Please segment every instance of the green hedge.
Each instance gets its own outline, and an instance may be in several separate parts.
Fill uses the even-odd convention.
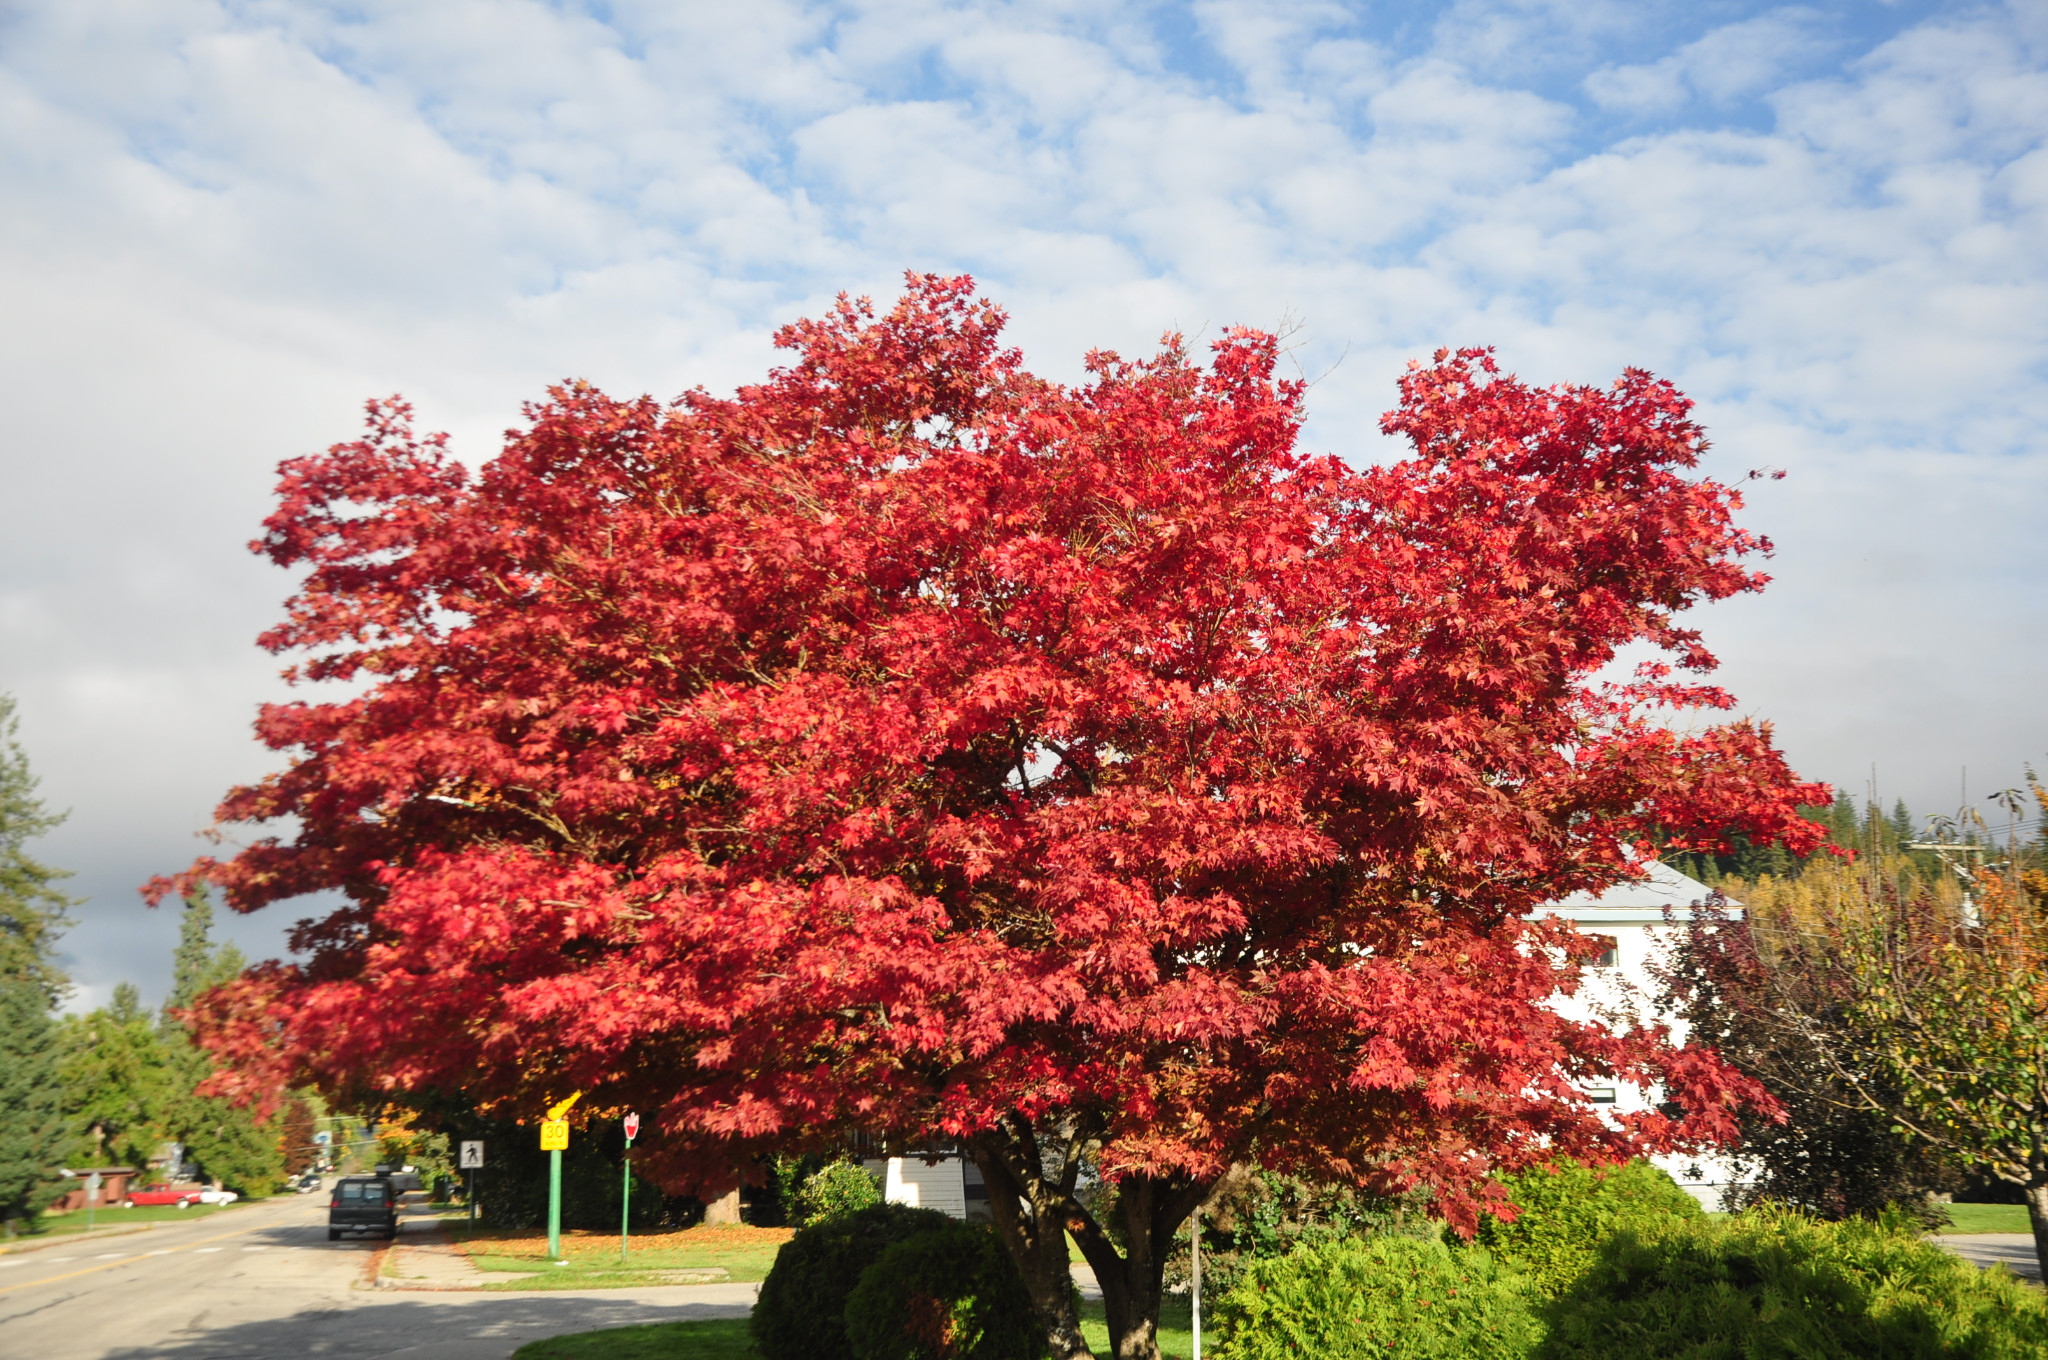
[[[1652,1231],[1672,1222],[1699,1220],[1704,1216],[1697,1202],[1664,1171],[1642,1160],[1605,1168],[1591,1168],[1567,1159],[1550,1168],[1534,1170],[1506,1180],[1510,1196],[1521,1212],[1513,1223],[1484,1219],[1476,1239],[1504,1264],[1532,1278],[1544,1293],[1555,1295],[1571,1287],[1594,1262],[1603,1243],[1621,1231]]]
[[[2048,1355],[2048,1298],[2002,1271],[1987,1272],[1923,1240],[1910,1227],[1854,1219],[1829,1224],[1780,1211],[1755,1210],[1727,1222],[1678,1221],[1647,1232],[1622,1232],[1604,1244],[1594,1264],[1551,1308],[1548,1356],[1595,1360],[1760,1360],[1763,1356],[1815,1360],[2037,1360]]]
[[[1035,1317],[1028,1289],[991,1227],[952,1223],[894,1244],[865,1272],[845,1307],[846,1334],[856,1360],[1042,1360],[1047,1337]]]
[[[1394,1237],[1307,1246],[1280,1260],[1257,1262],[1213,1311],[1219,1360],[1769,1360],[2035,1360],[2048,1356],[2048,1296],[2003,1271],[1982,1271],[1923,1239],[1908,1221],[1826,1223],[1772,1209],[1714,1221],[1666,1194],[1656,1177],[1622,1168],[1605,1177],[1569,1166],[1517,1189],[1526,1214],[1492,1235],[1496,1247]]]
[[[1351,1239],[1302,1248],[1282,1259],[1251,1262],[1238,1285],[1213,1312],[1213,1323],[1222,1360],[1305,1360],[1316,1356],[1387,1360],[1525,1360],[1542,1338],[1535,1288],[1527,1279],[1501,1270],[1484,1249],[1454,1248],[1439,1240],[1389,1236],[1371,1240]]]

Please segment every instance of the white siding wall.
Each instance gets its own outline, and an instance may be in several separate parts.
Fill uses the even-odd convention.
[[[967,1218],[967,1207],[961,1158],[948,1156],[931,1165],[917,1157],[891,1157],[882,1168],[884,1199],[888,1202],[939,1210],[957,1219]]]

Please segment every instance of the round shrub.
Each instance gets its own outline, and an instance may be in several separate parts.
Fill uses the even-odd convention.
[[[1476,1239],[1505,1265],[1531,1277],[1544,1292],[1554,1295],[1570,1287],[1593,1263],[1602,1242],[1617,1232],[1654,1229],[1669,1223],[1702,1219],[1703,1213],[1696,1200],[1660,1169],[1642,1160],[1604,1168],[1588,1167],[1567,1159],[1549,1168],[1529,1171],[1506,1181],[1512,1199],[1521,1212],[1513,1223],[1483,1219]]]
[[[846,1303],[865,1271],[894,1244],[918,1234],[949,1226],[953,1221],[941,1212],[892,1204],[879,1204],[805,1227],[782,1246],[758,1294],[750,1323],[755,1342],[764,1360],[854,1360],[844,1327]]]
[[[1573,1288],[1554,1304],[1546,1355],[1561,1360],[1638,1360],[1650,1356],[1686,1360],[1747,1360],[1751,1357],[1798,1357],[1803,1360],[2037,1360],[2048,1353],[2048,1298],[2002,1271],[1986,1272],[1919,1238],[1911,1228],[1856,1219],[1827,1224],[1779,1210],[1756,1210],[1728,1222],[1670,1221],[1644,1232],[1618,1232]]]
[[[827,1165],[805,1179],[797,1193],[797,1219],[800,1224],[809,1224],[843,1216],[882,1203],[882,1192],[875,1179],[857,1161],[841,1160]]]
[[[1543,1301],[1527,1279],[1501,1269],[1484,1249],[1452,1247],[1435,1238],[1387,1237],[1351,1239],[1300,1248],[1284,1258],[1252,1261],[1237,1286],[1219,1302],[1212,1315],[1220,1360],[1507,1360],[1529,1360],[1542,1340],[1542,1328],[1535,1310]]]
[[[892,1245],[864,1275],[845,1307],[846,1332],[855,1360],[1039,1360],[1045,1354],[1046,1336],[1035,1318],[1028,1289],[991,1227],[951,1223]]]

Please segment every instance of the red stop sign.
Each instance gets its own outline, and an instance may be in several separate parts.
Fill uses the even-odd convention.
[[[624,1118],[624,1130],[626,1138],[630,1141],[636,1138],[640,1127],[640,1119],[637,1113],[627,1113]]]

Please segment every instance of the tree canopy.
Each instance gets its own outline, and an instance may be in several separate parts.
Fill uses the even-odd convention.
[[[260,550],[305,578],[266,646],[294,657],[294,680],[349,682],[347,695],[268,707],[258,725],[287,768],[226,798],[220,822],[290,828],[156,889],[213,879],[237,910],[338,887],[348,904],[295,936],[308,957],[211,993],[212,1041],[251,1083],[307,1076],[335,1089],[449,1092],[523,1114],[574,1089],[594,1115],[632,1105],[651,1116],[642,1167],[681,1188],[722,1189],[765,1153],[864,1135],[968,1145],[1061,1354],[1076,1354],[1062,1234],[1071,1229],[1101,1278],[1119,1355],[1149,1355],[1166,1239],[1231,1164],[1300,1165],[1376,1190],[1424,1189],[1462,1231],[1503,1202],[1494,1176],[1563,1153],[1593,1160],[1729,1136],[1756,1086],[1662,1033],[1565,1020],[1544,1003],[1577,976],[1569,928],[1525,920],[1536,904],[1626,879],[1647,843],[1721,850],[1730,831],[1805,853],[1822,833],[1795,811],[1831,794],[1794,778],[1758,724],[1670,724],[1669,710],[1730,708],[1684,608],[1763,585],[1742,559],[1769,546],[1734,524],[1739,494],[1693,473],[1706,441],[1676,389],[1636,369],[1606,387],[1530,387],[1471,350],[1412,365],[1382,426],[1413,452],[1364,470],[1297,450],[1304,385],[1277,378],[1274,337],[1234,328],[1199,363],[1177,336],[1143,361],[1095,352],[1078,387],[1037,379],[998,340],[1004,317],[964,280],[915,276],[893,310],[854,300],[778,333],[794,361],[727,399],[697,390],[670,404],[559,386],[474,476],[396,400],[372,404],[367,438],[287,463]],[[1604,1119],[1578,1088],[1617,1077],[1665,1087],[1674,1106]],[[1117,1181],[1124,1253],[1075,1195],[1084,1164]],[[1662,656],[1618,682],[1605,673],[1624,646]]]

